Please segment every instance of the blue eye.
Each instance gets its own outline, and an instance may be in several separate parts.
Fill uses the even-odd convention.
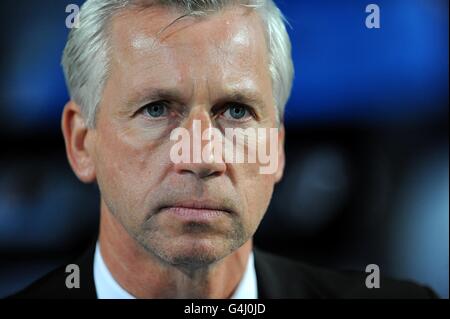
[[[237,104],[233,104],[224,112],[224,116],[229,119],[239,120],[244,118],[248,116],[249,114],[248,108],[243,105]]]
[[[153,118],[159,118],[167,115],[168,111],[168,107],[167,107],[166,103],[159,101],[161,102],[158,102],[152,103],[145,107],[144,111],[146,115],[147,115]]]

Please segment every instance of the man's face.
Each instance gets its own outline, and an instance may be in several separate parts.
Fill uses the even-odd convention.
[[[205,265],[221,259],[242,245],[253,236],[269,204],[274,185],[280,177],[283,168],[282,133],[278,136],[280,148],[276,150],[281,160],[278,170],[273,174],[259,174],[260,163],[174,163],[169,156],[174,143],[169,137],[172,130],[180,126],[192,131],[194,120],[200,121],[202,130],[212,126],[223,132],[225,128],[278,128],[268,64],[268,55],[263,26],[257,13],[248,8],[236,7],[203,17],[186,17],[169,26],[181,13],[174,10],[160,7],[153,7],[142,10],[127,10],[115,17],[111,25],[111,57],[110,74],[105,87],[97,116],[96,128],[92,131],[95,171],[105,209],[113,215],[143,248],[171,264]]]

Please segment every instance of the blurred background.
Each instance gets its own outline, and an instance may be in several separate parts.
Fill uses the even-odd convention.
[[[412,280],[432,287],[441,297],[448,298],[449,248],[448,45],[448,0],[377,0],[381,13],[381,29],[368,29],[365,25],[367,1],[351,0],[276,1],[289,20],[296,74],[293,92],[286,111],[287,139],[286,143],[287,163],[284,179],[276,188],[271,206],[256,235],[256,245],[274,253],[328,267],[364,271],[366,264],[379,264],[382,275]],[[59,63],[68,33],[65,8],[70,2],[81,5],[83,1],[65,0],[3,0],[0,15],[0,136],[2,143],[0,154],[0,298],[17,291],[77,253],[96,231],[98,224],[99,196],[96,186],[80,184],[67,163],[59,122],[62,109],[68,98],[62,71]]]

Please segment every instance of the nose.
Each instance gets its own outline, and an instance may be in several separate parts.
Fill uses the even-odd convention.
[[[207,137],[207,130],[213,127],[209,113],[203,112],[189,118],[184,126],[189,133],[190,139],[189,149],[190,155],[190,160],[187,162],[180,162],[175,164],[175,171],[179,174],[192,174],[201,179],[203,179],[220,176],[226,172],[226,164],[223,158],[215,158],[209,139],[204,139],[201,137]]]

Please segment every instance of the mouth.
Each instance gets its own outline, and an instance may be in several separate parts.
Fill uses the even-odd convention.
[[[159,211],[161,213],[169,214],[178,219],[189,222],[195,222],[204,223],[209,222],[222,217],[232,214],[232,211],[228,208],[216,203],[209,201],[185,201],[183,202],[179,202],[161,207]]]

